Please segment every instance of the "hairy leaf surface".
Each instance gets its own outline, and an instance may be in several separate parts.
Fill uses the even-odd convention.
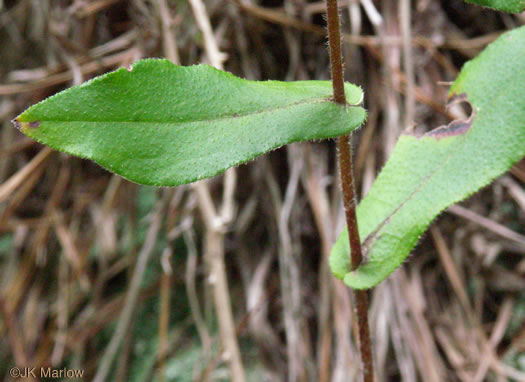
[[[186,67],[176,66],[167,60],[147,59],[138,62],[129,70],[123,68],[64,91],[31,107],[15,119],[14,123],[24,134],[55,149],[77,156],[93,160],[105,168],[137,183],[161,186],[174,186],[217,175],[228,168],[253,159],[259,155],[292,142],[337,137],[358,128],[367,116],[365,110],[357,105],[362,102],[363,93],[356,85],[344,84],[349,105],[345,108],[331,102],[331,85],[328,81],[266,82],[247,81],[205,65]]]
[[[465,98],[473,106],[473,114],[468,121],[456,121],[447,126],[436,129],[420,137],[407,134],[401,136],[391,156],[369,192],[358,207],[357,214],[360,234],[364,244],[366,262],[354,272],[349,271],[349,251],[348,236],[346,228],[332,249],[330,263],[333,273],[352,288],[361,289],[371,288],[383,280],[404,261],[432,220],[447,207],[467,197],[507,170],[525,155],[525,26],[502,35],[476,58],[466,64],[450,90],[450,95]]]
[[[511,13],[519,13],[525,11],[525,0],[465,0],[466,2],[480,5],[492,8],[496,10],[503,11]]]

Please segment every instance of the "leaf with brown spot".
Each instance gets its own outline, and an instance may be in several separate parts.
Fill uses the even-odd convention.
[[[17,128],[32,139],[64,152],[94,161],[109,170],[137,183],[161,186],[175,186],[214,176],[229,168],[254,159],[258,156],[292,142],[330,138],[346,134],[358,128],[366,118],[366,111],[360,106],[363,96],[361,89],[353,84],[344,84],[349,105],[342,107],[331,102],[332,87],[329,81],[302,81],[290,82],[268,81],[249,81],[205,65],[182,67],[162,59],[147,59],[136,62],[130,69],[122,68],[61,92],[29,108],[13,121]]]

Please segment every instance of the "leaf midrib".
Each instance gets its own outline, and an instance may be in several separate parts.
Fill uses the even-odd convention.
[[[303,105],[324,103],[338,105],[331,101],[331,97],[324,97],[322,98],[318,98],[300,101],[283,106],[278,106],[262,110],[257,110],[239,114],[235,113],[220,117],[201,119],[197,119],[181,121],[143,121],[121,120],[114,120],[110,119],[106,120],[72,120],[50,119],[40,119],[39,122],[68,122],[73,123],[77,122],[100,123],[126,123],[149,124],[147,123],[156,124],[174,124],[176,125],[192,123],[207,122],[213,123],[214,122],[231,119],[245,118],[260,114],[269,113],[276,111],[284,110]],[[353,105],[347,104],[346,107],[349,108],[360,107],[360,105]],[[33,121],[23,121],[26,122],[35,122]]]
[[[378,240],[388,225],[388,222],[402,210],[409,201],[429,183],[435,177],[437,173],[441,171],[460,150],[460,148],[466,143],[466,137],[472,130],[473,126],[472,126],[466,133],[459,137],[453,137],[456,139],[461,139],[449,153],[446,157],[444,161],[439,164],[430,174],[425,177],[416,185],[411,193],[384,219],[380,222],[362,242],[372,241],[369,245],[369,251],[373,251],[374,242]],[[374,263],[371,252],[368,257],[368,263]]]

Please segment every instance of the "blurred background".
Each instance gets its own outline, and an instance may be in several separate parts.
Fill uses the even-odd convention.
[[[0,0],[0,379],[9,381],[12,366],[83,369],[85,381],[244,381],[288,381],[359,381],[360,367],[356,341],[357,329],[349,290],[331,275],[326,262],[331,247],[344,224],[336,167],[334,141],[294,144],[204,182],[172,189],[140,186],[108,173],[96,164],[47,149],[16,132],[9,121],[30,105],[71,86],[145,57],[165,57],[180,65],[206,63],[252,80],[291,80],[330,79],[323,2],[304,0],[17,0]],[[525,164],[523,160],[504,175],[466,201],[443,212],[420,241],[406,264],[370,293],[370,322],[378,381],[525,381]],[[460,106],[445,108],[449,86],[463,65],[503,32],[525,24],[525,16],[499,13],[454,0],[340,0],[347,80],[362,86],[369,115],[366,125],[353,135],[358,197],[367,193],[402,131],[409,128],[421,133],[470,114]]]

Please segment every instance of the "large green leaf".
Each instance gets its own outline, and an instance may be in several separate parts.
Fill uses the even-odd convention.
[[[511,13],[519,13],[525,11],[525,0],[465,0],[466,2],[480,5],[492,8],[496,10],[503,11]]]
[[[467,197],[508,169],[525,155],[525,26],[503,35],[488,47],[476,58],[465,65],[450,91],[451,95],[465,97],[473,107],[473,114],[468,121],[456,121],[447,126],[436,129],[420,137],[407,134],[401,136],[390,158],[368,194],[357,208],[360,235],[364,240],[366,262],[355,271],[350,273],[348,236],[346,228],[332,249],[330,260],[331,270],[350,287],[360,289],[371,288],[383,280],[403,262],[431,221],[445,208]]]
[[[213,176],[271,150],[296,141],[330,138],[345,134],[359,127],[367,116],[365,110],[358,106],[342,107],[331,102],[331,84],[326,81],[279,82],[273,81],[259,82],[244,80],[205,65],[186,67],[177,66],[166,60],[147,59],[136,63],[131,70],[121,69],[64,91],[33,106],[16,118],[15,124],[24,134],[55,149],[93,160],[109,170],[137,183],[161,186],[174,186]],[[354,85],[346,84],[345,89],[349,104],[358,105],[362,102],[363,92]]]

